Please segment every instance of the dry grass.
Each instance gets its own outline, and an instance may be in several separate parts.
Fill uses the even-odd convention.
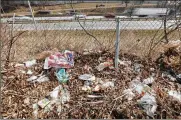
[[[85,49],[90,49],[99,50],[100,48],[99,44],[90,36],[85,33],[84,31],[80,30],[71,31],[69,30],[65,31],[61,30],[57,31],[53,30],[55,31],[28,31],[21,36],[15,44],[16,48],[14,48],[15,53],[14,58],[15,61],[24,61],[30,59],[32,59],[36,54],[45,50],[49,50],[56,47],[60,50],[66,49],[73,50],[78,52],[82,52]],[[122,52],[134,54],[138,56],[143,57],[147,56],[149,49],[151,40],[152,40],[154,35],[157,33],[156,37],[153,41],[153,43],[156,43],[163,35],[163,31],[149,30],[123,30],[125,31],[121,31],[120,44],[120,48]],[[88,32],[94,35],[103,45],[106,49],[110,49],[110,51],[114,51],[114,44],[116,37],[116,31],[114,30],[90,30]],[[179,39],[179,36],[177,31],[174,32],[168,36],[169,40],[175,40]],[[157,46],[153,51],[152,57],[157,57],[159,53],[158,48]]]
[[[85,9],[90,8],[96,8],[96,5],[98,4],[98,5],[102,4],[106,6],[104,7],[116,7],[121,6],[120,3],[107,3],[107,4],[105,3],[76,3],[78,4],[73,4],[73,7],[76,9],[87,8]],[[59,5],[45,6],[46,7],[42,6],[38,5],[39,6],[34,6],[32,7],[35,11],[40,10],[54,10],[59,11],[67,9],[71,9],[71,4],[61,4]],[[17,12],[23,12],[21,11],[25,12],[29,12],[29,9],[27,7],[21,6],[16,9],[17,10],[12,11],[12,13]]]
[[[120,3],[122,2],[107,3],[104,1],[105,2],[95,3],[79,3],[73,4],[74,9],[78,10],[83,13],[88,14],[98,14],[107,12],[111,12],[119,14],[125,9],[125,4]],[[44,6],[36,5],[38,6],[32,6],[32,7],[34,11],[43,10],[50,10],[55,14],[59,12],[63,12],[63,14],[66,10],[70,10],[72,9],[71,4],[59,4],[61,5]],[[10,13],[3,14],[3,16],[13,16],[13,13],[16,13],[16,15],[30,15],[29,10],[29,8],[25,6],[18,6],[20,7],[16,7],[16,9],[12,11],[8,12]],[[142,7],[154,7],[154,5],[150,4],[143,4]],[[100,5],[101,4],[105,5],[105,7],[100,7],[96,9],[96,5]],[[134,7],[139,7],[139,5],[134,5]],[[133,5],[131,4],[127,6],[130,7]]]

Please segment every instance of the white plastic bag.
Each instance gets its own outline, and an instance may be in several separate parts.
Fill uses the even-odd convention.
[[[39,77],[35,76],[31,76],[31,77],[26,80],[28,81],[32,81],[37,79]]]
[[[181,92],[179,92],[171,90],[172,91],[170,91],[167,93],[175,99],[181,102]]]
[[[132,100],[135,95],[132,91],[131,89],[125,89],[123,92],[124,97],[129,101]]]
[[[103,88],[114,87],[114,82],[110,81],[103,83],[101,87]]]
[[[50,97],[51,95],[52,99],[58,99],[58,93],[63,89],[61,85],[60,85],[55,88],[54,89],[51,93],[50,91]]]
[[[30,67],[36,64],[37,64],[36,61],[36,59],[33,60],[24,62],[26,67]]]
[[[156,111],[157,106],[155,97],[147,93],[139,100],[138,99],[139,104],[143,107],[147,114],[148,115],[152,117],[154,116],[154,114]]]
[[[154,78],[152,76],[146,79],[144,79],[142,83],[146,84],[150,84],[154,82]]]

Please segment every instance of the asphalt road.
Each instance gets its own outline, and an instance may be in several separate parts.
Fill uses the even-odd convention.
[[[37,21],[54,21],[69,20],[75,20],[75,17],[73,16],[67,16],[63,17],[36,17],[34,18],[36,22]],[[102,16],[86,16],[85,18],[81,18],[79,19],[84,19],[88,20],[93,19],[103,19],[106,17]],[[13,21],[13,20],[12,16],[11,18],[4,18],[0,19],[4,22],[7,22],[9,19],[9,21]],[[20,19],[23,20],[23,19],[24,18]],[[29,19],[32,20],[34,19]],[[25,18],[24,20],[26,20]]]
[[[26,30],[82,30],[82,28],[79,24],[78,22],[72,21],[66,21],[68,22],[50,23],[36,23],[36,25],[32,24],[14,24],[14,30],[19,30],[17,31]],[[126,20],[128,21],[120,21],[120,29],[137,30],[148,30],[161,29],[159,28],[163,29],[163,22],[160,20],[139,21],[130,21]],[[114,20],[108,21],[92,21],[80,22],[82,26],[84,26],[85,29],[90,30],[111,30],[116,29],[116,23]],[[176,23],[172,20],[169,21],[167,21],[167,27],[172,25]]]

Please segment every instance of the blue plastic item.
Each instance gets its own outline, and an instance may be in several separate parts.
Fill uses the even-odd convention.
[[[66,72],[65,69],[61,68],[63,69],[58,69],[55,74],[56,74],[56,76],[59,82],[64,83],[65,83],[69,80],[69,76]]]

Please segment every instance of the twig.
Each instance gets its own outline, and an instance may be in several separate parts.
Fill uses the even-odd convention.
[[[37,30],[36,22],[34,18],[33,9],[32,11],[31,5],[29,1],[30,0],[28,0],[28,4],[30,9],[30,13],[31,12],[34,23],[35,29]]]
[[[99,40],[93,35],[88,32],[82,25],[79,20],[79,17],[77,20],[79,24],[86,34],[94,38],[95,41],[101,46],[103,46],[103,44],[101,44]],[[72,4],[72,0],[71,1],[71,7],[74,11],[75,13],[75,9],[74,9]],[[76,15],[75,16],[76,18]]]
[[[9,94],[10,95],[14,95],[23,97],[27,98],[28,97],[35,99],[39,98],[37,97],[32,97],[28,95],[29,96],[24,95],[20,95],[15,93],[6,93],[6,95]]]
[[[97,101],[95,102],[87,102],[85,103],[94,104],[99,104],[105,102],[103,101]]]

